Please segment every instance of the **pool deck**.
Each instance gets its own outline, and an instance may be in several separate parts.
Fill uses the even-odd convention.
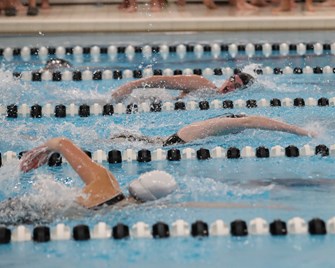
[[[2,12],[0,16],[0,34],[22,33],[29,34],[40,33],[89,32],[146,32],[169,31],[229,31],[270,30],[335,30],[335,7],[327,7],[323,6],[319,3],[315,4],[316,12],[305,12],[303,4],[297,3],[293,11],[276,14],[272,12],[273,6],[260,8],[255,11],[239,11],[227,4],[220,4],[218,9],[210,10],[200,3],[189,3],[184,7],[177,6],[174,2],[170,2],[167,7],[161,12],[150,12],[148,4],[143,3],[139,4],[138,12],[132,13],[122,12],[117,8],[117,4],[109,4],[95,5],[91,4],[73,5],[54,5],[48,10],[44,10],[40,9],[39,15],[34,17],[28,17],[25,10],[20,10],[16,16],[12,17],[6,17]]]

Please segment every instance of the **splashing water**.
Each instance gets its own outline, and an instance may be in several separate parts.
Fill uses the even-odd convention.
[[[325,126],[319,122],[311,122],[307,124],[306,123],[305,129],[309,130],[310,132],[317,133],[317,137],[315,137],[316,144],[317,143],[329,143],[329,140],[331,140],[331,136],[327,133],[327,130]]]
[[[46,101],[42,91],[38,93],[36,97],[34,95],[34,99],[41,99],[41,101],[53,104],[57,104],[62,103],[66,104],[70,103],[83,104],[83,103],[90,104],[97,103],[102,105],[106,104],[106,100],[110,99],[110,93],[99,93],[99,87],[97,86],[93,89],[87,90],[83,90],[79,88],[75,87],[69,87],[63,88],[57,87],[52,84],[47,86],[46,90],[48,91],[48,100]]]
[[[162,145],[164,138],[158,137],[150,137],[143,135],[140,130],[141,126],[141,123],[133,127],[131,131],[127,128],[123,126],[117,125],[110,125],[109,128],[110,137],[107,143],[112,144],[116,147],[121,148],[126,148],[130,146],[134,149],[146,148],[149,146]]]
[[[294,75],[290,75],[288,74],[276,76],[270,75],[271,76],[265,75],[259,75],[253,71],[256,69],[262,68],[262,64],[256,64],[252,63],[244,67],[242,71],[247,73],[255,77],[255,84],[258,90],[262,91],[273,92],[293,93],[302,91],[302,87],[305,89],[312,89],[318,91],[320,90],[320,83],[325,81],[318,81],[315,85],[310,82],[308,84],[304,84],[304,80],[300,80],[305,78]]]
[[[18,79],[14,79],[12,75],[12,72],[8,70],[6,71],[2,69],[0,69],[0,90],[2,93],[2,99],[1,103],[8,105],[9,104],[15,103],[19,103],[21,100],[23,95],[27,93],[31,92],[31,90],[27,85],[23,84],[22,85]]]
[[[257,79],[258,77],[258,75],[253,71],[256,69],[258,69],[262,67],[262,65],[253,63],[250,64],[245,66],[242,70],[242,72],[243,72],[247,73],[251,75]]]
[[[63,184],[56,182],[52,176],[39,173],[36,172],[33,177],[34,182],[31,191],[17,197],[8,199],[0,203],[0,223],[5,224],[25,224],[50,222],[56,218],[62,218],[68,215],[72,215],[74,211],[77,213],[85,211],[85,210],[75,203],[75,199],[79,192],[79,189],[71,188],[68,187]]]
[[[148,88],[142,89],[144,88],[140,88],[138,89],[134,89],[131,94],[129,94],[124,101],[126,103],[139,103],[156,100],[160,100],[169,101],[174,100],[176,95],[178,91],[167,90],[160,88]]]
[[[1,167],[0,172],[0,194],[1,196],[6,198],[14,193],[14,194],[20,191],[20,176],[19,165],[19,161],[14,159],[15,160],[12,160],[8,163],[5,162],[3,166]]]
[[[43,104],[45,103],[56,104],[62,103],[67,104],[73,102],[79,104],[85,103],[90,104],[96,103],[105,104],[110,97],[110,92],[100,94],[98,85],[91,89],[83,90],[77,87],[68,87],[63,88],[58,85],[60,84],[39,82],[38,84],[30,82],[24,82],[18,79],[12,78],[12,71],[0,69],[0,90],[2,93],[2,104],[8,105],[13,103],[18,104],[26,103],[31,105],[36,103]],[[32,99],[34,95],[33,99],[34,103],[31,103]]]

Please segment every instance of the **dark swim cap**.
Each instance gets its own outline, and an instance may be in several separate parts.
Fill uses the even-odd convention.
[[[243,72],[239,72],[235,74],[238,75],[242,81],[244,86],[246,87],[252,85],[254,82],[255,78],[251,75],[247,73]]]

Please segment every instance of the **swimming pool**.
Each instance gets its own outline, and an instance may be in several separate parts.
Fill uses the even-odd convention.
[[[303,55],[297,55],[295,46],[289,46],[289,55],[281,55],[281,41],[265,40],[272,46],[271,55],[265,57],[262,50],[255,51],[255,56],[249,58],[241,45],[248,42],[236,40],[221,41],[216,37],[215,42],[220,43],[220,54],[216,59],[205,45],[211,42],[198,42],[192,37],[181,42],[165,43],[170,48],[166,60],[158,53],[145,58],[139,48],[142,44],[127,42],[114,44],[119,49],[116,60],[111,60],[108,50],[109,43],[99,44],[99,48],[107,48],[107,53],[92,54],[92,42],[83,46],[78,58],[72,53],[80,43],[55,43],[54,48],[62,46],[68,52],[64,57],[72,62],[81,75],[80,81],[72,76],[61,75],[62,81],[44,81],[56,76],[41,76],[38,71],[43,65],[40,55],[32,54],[26,62],[22,57],[22,47],[34,46],[24,42],[9,61],[2,57],[1,88],[3,93],[1,115],[1,149],[3,165],[0,170],[1,186],[1,200],[27,193],[25,206],[9,217],[8,211],[1,211],[1,218],[14,233],[17,228],[12,225],[26,210],[37,211],[34,217],[46,207],[51,210],[39,224],[25,225],[30,232],[38,225],[49,226],[53,231],[60,222],[71,228],[83,224],[89,226],[91,233],[100,221],[112,227],[121,222],[131,228],[139,222],[146,222],[149,231],[156,222],[167,223],[173,235],[180,218],[190,226],[200,220],[210,225],[221,218],[229,228],[231,223],[239,219],[247,222],[249,235],[230,235],[214,236],[211,230],[209,237],[198,239],[190,235],[165,239],[136,238],[136,231],[129,240],[101,239],[80,242],[73,239],[43,243],[32,242],[30,236],[27,242],[12,242],[2,246],[2,266],[43,266],[47,262],[49,267],[82,265],[107,267],[112,263],[118,266],[188,266],[221,265],[294,266],[304,263],[306,267],[332,266],[331,250],[334,238],[329,227],[327,235],[309,235],[307,229],[303,235],[294,235],[291,227],[287,236],[253,235],[253,219],[261,217],[269,224],[278,218],[288,224],[293,217],[300,217],[307,223],[316,217],[326,221],[333,217],[334,129],[333,109],[334,59],[331,48],[323,46],[322,54],[317,56],[312,45]],[[68,211],[67,204],[72,203],[76,192],[82,185],[78,177],[66,162],[56,167],[45,166],[24,176],[17,171],[17,159],[12,159],[11,151],[17,154],[56,136],[68,136],[83,148],[89,151],[119,178],[122,189],[126,192],[127,184],[141,173],[155,169],[164,170],[174,175],[178,183],[178,191],[164,199],[150,204],[118,210],[105,209],[93,212],[80,209]],[[150,95],[162,100],[162,112],[150,112],[144,102],[149,94],[138,91],[121,106],[114,105],[114,115],[102,116],[100,110],[108,101],[112,89],[132,79],[138,69],[144,75],[150,70],[193,72],[199,69],[211,80],[220,83],[236,68],[259,71],[257,82],[249,89],[222,96],[194,94],[184,99],[186,110],[175,110],[174,91],[150,90]],[[180,149],[182,157],[181,161],[170,161],[159,156],[160,145],[141,142],[112,142],[108,140],[111,134],[119,134],[125,131],[152,136],[168,136],[185,124],[219,115],[227,112],[265,115],[312,129],[319,129],[322,135],[315,139],[283,133],[249,130],[239,134],[213,138],[173,147],[164,148],[165,152],[173,148]],[[151,162],[123,159],[122,163],[110,164],[103,158],[111,149],[120,150],[124,156],[127,149],[132,149],[135,155],[144,148],[151,152]],[[231,207],[206,209],[177,206],[184,202],[224,202]],[[219,146],[227,151],[232,147],[239,148],[242,158],[232,159],[214,149]],[[270,157],[256,157],[247,145],[255,150],[262,145],[269,149]],[[281,154],[291,144],[299,149],[300,157],[289,157]],[[202,147],[210,151],[211,159],[198,160],[194,153]],[[54,106],[65,104],[67,113],[65,118],[53,116]],[[30,108],[37,103],[43,107],[40,119],[30,117]],[[333,44],[328,41],[311,39],[297,41],[292,44]],[[12,104],[18,105],[18,118],[10,118],[6,107]],[[317,145],[327,145],[329,156],[314,155]],[[90,116],[78,115],[79,107],[84,104],[90,105]],[[138,105],[139,113],[127,113],[127,107],[130,103]],[[129,60],[126,53],[128,45],[134,46],[134,60]],[[205,51],[198,59],[193,50],[199,43]],[[185,45],[186,53],[183,59],[176,51],[179,44]],[[228,49],[231,44],[237,44],[237,55],[233,58]],[[221,103],[230,99],[235,108],[225,110]],[[209,109],[199,109],[200,101],[208,101]],[[280,99],[281,106],[269,106],[272,99]],[[257,227],[269,231],[262,220],[257,220]],[[327,98],[329,105],[317,105],[320,98]],[[157,42],[141,43],[153,47],[161,45]],[[122,78],[113,76],[116,70],[122,74]],[[101,71],[101,78],[98,73],[93,80],[93,71]],[[216,68],[220,68],[222,73],[213,74]]]

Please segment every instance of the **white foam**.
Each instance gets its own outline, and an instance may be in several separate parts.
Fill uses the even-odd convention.
[[[0,168],[0,194],[6,198],[16,193],[20,190],[20,177],[19,164],[19,160],[15,159],[5,164]]]
[[[25,82],[18,79],[13,78],[11,70],[0,69],[0,90],[2,93],[2,103],[8,105],[12,103],[27,103],[31,105],[35,103],[39,103],[43,104],[47,102],[55,104],[76,102],[81,104],[84,103],[90,104],[97,103],[105,104],[110,97],[110,92],[101,93],[97,85],[94,89],[87,89],[83,90],[77,87],[70,87],[62,88],[56,83],[49,83],[44,85],[43,88],[39,88],[40,84],[33,83],[30,81]],[[31,97],[34,96],[33,103]]]
[[[166,89],[158,88],[137,88],[139,89],[134,89],[131,94],[125,98],[123,102],[126,103],[136,103],[138,104],[150,100],[156,99],[168,101],[169,100],[174,100],[175,97],[178,92],[178,91]]]
[[[323,143],[329,144],[329,142],[331,139],[330,135],[327,132],[327,128],[322,124],[320,122],[314,121],[315,122],[310,122],[303,127],[310,132],[317,133],[317,135],[315,138],[316,141]]]
[[[253,71],[256,69],[258,69],[262,67],[262,65],[254,63],[252,63],[250,64],[245,66],[242,70],[242,72],[243,72],[247,73],[251,75],[257,79],[258,75]]]
[[[96,103],[101,104],[105,104],[107,99],[110,97],[110,93],[101,93],[99,92],[99,88],[97,85],[95,88],[88,90],[89,89],[84,90],[74,87],[66,88],[62,88],[56,87],[56,85],[49,87],[48,90],[48,96],[50,96],[50,101],[55,100],[57,100],[57,104],[60,103],[69,103],[74,102],[80,104],[86,103],[87,104],[91,104]]]
[[[21,100],[26,96],[24,95],[29,94],[29,90],[31,92],[30,88],[25,84],[20,82],[20,80],[18,79],[13,78],[11,70],[6,70],[2,69],[0,69],[0,88],[2,99],[2,103],[8,105],[12,103],[17,103],[22,102]]]
[[[106,129],[106,133],[109,133],[106,141],[109,145],[113,144],[117,148],[121,149],[125,149],[131,146],[135,150],[139,150],[144,148],[148,148],[148,146],[161,146],[164,140],[160,137],[150,136],[143,135],[140,130],[145,124],[145,122],[139,122],[132,127],[131,131],[126,127],[121,125],[113,124],[109,125]],[[131,138],[127,138],[127,136],[131,136]],[[155,128],[155,126],[152,127]]]
[[[79,206],[75,201],[76,198],[80,190],[79,188],[68,187],[62,183],[55,181],[57,180],[53,176],[44,174],[40,171],[35,171],[32,176],[32,187],[30,190],[24,189],[25,191],[24,195],[19,195],[9,200],[5,200],[1,203],[0,216],[2,222],[11,223],[28,223],[37,221],[40,222],[46,222],[51,221],[57,217],[63,217],[72,215],[73,211],[77,211],[76,215],[81,211]]]

